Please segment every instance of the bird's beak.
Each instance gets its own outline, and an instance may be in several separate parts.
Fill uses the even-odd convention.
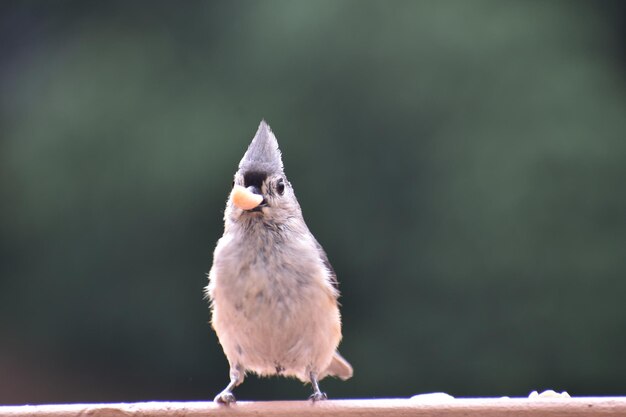
[[[231,197],[234,205],[239,208],[243,210],[252,210],[258,207],[264,200],[263,196],[259,194],[257,187],[251,186],[247,188],[239,185],[234,185],[231,193]]]

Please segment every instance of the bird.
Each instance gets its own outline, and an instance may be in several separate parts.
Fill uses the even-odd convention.
[[[313,392],[309,398],[314,402],[327,399],[327,395],[320,390],[319,381],[329,375],[345,380],[353,376],[353,368],[339,353],[337,348],[342,338],[338,283],[335,273],[325,252],[306,225],[292,185],[286,177],[277,140],[269,125],[262,120],[236,171],[224,213],[224,231],[215,248],[205,295],[210,301],[211,322],[230,366],[229,383],[214,399],[215,403],[228,404],[237,401],[232,390],[244,381],[245,375],[249,372],[262,376],[294,377],[312,386]]]

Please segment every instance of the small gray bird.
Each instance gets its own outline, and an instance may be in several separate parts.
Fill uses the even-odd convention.
[[[326,394],[320,390],[318,381],[329,375],[348,380],[353,374],[352,367],[336,350],[342,337],[336,276],[324,251],[307,227],[292,187],[285,175],[281,155],[276,138],[265,121],[261,121],[259,128],[241,161],[234,177],[233,187],[226,205],[224,234],[217,243],[206,293],[211,302],[212,323],[230,365],[230,382],[224,390],[214,398],[216,402],[228,404],[236,400],[231,390],[243,382],[246,371],[251,371],[261,376],[278,375],[295,377],[306,383],[311,383],[314,391],[310,398],[314,401],[326,399]]]

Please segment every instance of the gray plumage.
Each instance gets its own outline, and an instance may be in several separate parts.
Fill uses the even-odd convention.
[[[307,228],[293,190],[285,175],[278,143],[269,126],[262,121],[235,174],[233,191],[227,202],[224,218],[224,234],[217,244],[206,292],[211,301],[212,323],[230,365],[230,384],[214,399],[218,402],[229,403],[235,400],[231,390],[242,382],[247,370],[258,374],[292,376],[313,385],[312,400],[321,400],[327,396],[319,390],[318,381],[329,374],[344,379],[352,377],[352,368],[339,354],[336,349],[341,339],[341,325],[337,299],[339,295],[335,275],[322,248]],[[256,201],[250,209],[243,210],[237,199]]]
[[[252,171],[263,172],[270,174],[278,174],[283,173],[283,166],[281,154],[275,136],[265,121],[262,121],[260,124],[256,134],[239,164],[239,171],[242,172]]]

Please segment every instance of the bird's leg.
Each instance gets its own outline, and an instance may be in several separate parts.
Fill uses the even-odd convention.
[[[317,373],[313,371],[309,372],[310,381],[314,390],[313,394],[309,397],[313,402],[327,399],[327,397],[326,393],[322,392],[320,389],[317,377]]]
[[[234,403],[236,399],[232,392],[234,388],[243,382],[244,378],[244,373],[242,368],[240,365],[230,366],[230,381],[226,388],[220,393],[216,396],[214,400],[216,403],[227,404]]]

